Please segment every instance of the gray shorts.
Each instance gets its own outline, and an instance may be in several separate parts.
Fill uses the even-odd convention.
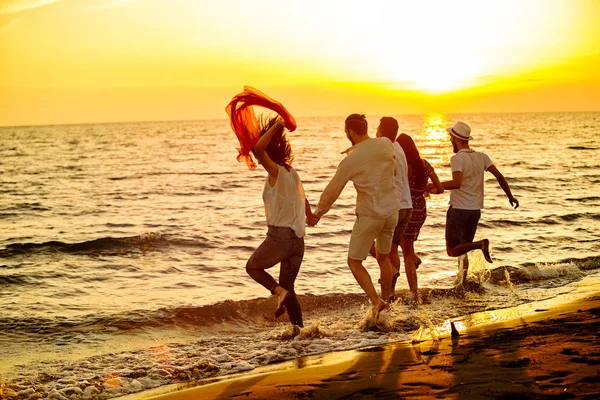
[[[409,208],[407,209],[400,209],[398,212],[398,221],[394,231],[392,242],[397,245],[400,245],[402,237],[404,233],[412,214],[413,208]]]
[[[477,225],[481,215],[481,210],[473,210],[455,209],[451,205],[447,212],[446,219],[446,228],[445,232],[446,246],[452,248],[458,245],[458,244],[472,242],[476,233]]]

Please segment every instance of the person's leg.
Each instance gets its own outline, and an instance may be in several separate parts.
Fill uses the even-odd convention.
[[[489,258],[489,252],[486,256],[489,246],[489,241],[486,239],[474,242],[473,241],[476,232],[477,226],[480,216],[480,210],[459,210],[451,208],[447,211],[446,228],[446,238],[447,254],[452,257],[458,257],[470,251],[480,249],[484,252],[486,259]]]
[[[395,229],[397,225],[398,217],[398,213],[395,213],[385,220],[381,228],[377,234],[376,243],[377,257],[377,261],[380,268],[381,290],[382,297],[385,301],[389,301],[394,294],[392,286],[393,277],[398,270],[393,267],[390,254],[392,250],[392,243]],[[397,254],[397,246],[396,248],[396,256]]]
[[[465,281],[468,273],[468,252],[473,250],[480,249],[482,250],[486,259],[491,262],[489,255],[489,241],[485,239],[479,241],[473,242],[480,216],[480,210],[459,210],[451,208],[447,211],[446,226],[446,244],[447,254],[452,257],[458,257],[458,264],[459,270],[456,281],[458,285]]]
[[[277,239],[276,233],[276,229],[269,227],[269,231],[266,238],[263,242],[254,252],[251,256],[246,265],[246,272],[257,282],[263,286],[273,294],[278,295],[278,303],[277,310],[279,310],[289,294],[287,290],[280,286],[269,273],[264,270],[272,267],[287,257],[290,250],[285,243]]]
[[[461,220],[461,216],[459,212],[450,205],[446,215],[445,237],[447,254],[452,257],[457,257],[454,248],[464,242],[464,221]],[[458,270],[455,282],[455,285],[461,285],[465,276],[464,265],[460,257],[458,260]]]
[[[296,238],[294,241],[294,249],[292,255],[286,259],[282,260],[279,279],[281,286],[289,292],[289,295],[284,305],[286,309],[291,323],[298,326],[303,327],[303,320],[302,313],[294,288],[294,284],[302,262],[304,254],[304,238]]]
[[[247,262],[246,267],[246,271],[250,277],[274,294],[274,291],[278,284],[271,275],[267,272],[265,270],[272,267],[281,261],[285,256],[277,242],[272,236],[268,236],[253,253]]]
[[[468,215],[466,219],[465,240],[467,242],[471,242],[475,243],[479,245],[476,249],[481,249],[485,259],[488,263],[493,263],[489,251],[489,239],[483,239],[477,242],[473,242],[476,232],[481,214],[481,210],[469,210]]]
[[[367,295],[369,299],[373,305],[379,305],[380,298],[373,284],[370,276],[367,271],[362,264],[362,260],[355,260],[349,257],[348,260],[348,264],[353,275],[358,283]]]
[[[392,283],[394,275],[396,271],[393,267],[391,263],[389,254],[384,254],[377,252],[377,260],[380,270],[380,278],[381,296],[385,301],[389,301],[392,296],[393,298],[394,294],[392,290]]]
[[[405,260],[405,270],[407,279],[411,293],[415,296],[415,302],[418,303],[418,287],[415,261],[414,248],[414,242],[410,240],[406,237],[403,237],[401,243],[403,253]]]
[[[412,209],[400,209],[398,212],[398,220],[396,226],[394,230],[392,241],[392,248],[390,254],[390,261],[395,270],[396,271],[394,275],[396,279],[399,274],[399,271],[401,263],[398,251],[401,241],[409,221],[412,214]],[[393,281],[392,288],[395,288],[395,278]]]
[[[469,267],[468,254],[464,254],[459,256],[458,255],[457,261],[458,259],[458,272],[454,283],[456,287],[457,286],[461,286],[467,279],[468,269]]]
[[[399,275],[400,266],[401,264],[399,252],[399,248],[401,240],[412,213],[412,209],[402,209],[398,211],[398,221],[394,230],[391,249],[389,256],[390,256],[390,260],[393,270],[391,288],[392,298],[395,292],[396,282]],[[374,242],[369,252],[369,254],[376,258],[377,256],[377,251]]]
[[[479,241],[461,243],[453,247],[449,248],[447,246],[447,254],[452,257],[458,257],[467,253],[473,250],[482,249],[483,247],[483,240]]]
[[[393,269],[394,275],[394,276],[398,274],[399,272],[400,267],[401,263],[399,255],[399,248],[398,244],[394,243],[392,243],[391,248],[389,255],[389,259]]]
[[[365,292],[373,306],[373,313],[374,317],[378,316],[379,311],[385,307],[385,303],[381,301],[367,271],[361,262],[366,259],[370,248],[378,233],[382,227],[385,221],[357,215],[357,217],[351,235],[348,254],[348,265],[357,282]]]

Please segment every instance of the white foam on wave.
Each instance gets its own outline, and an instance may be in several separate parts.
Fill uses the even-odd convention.
[[[182,382],[248,371],[257,367],[302,357],[383,344],[400,339],[408,340],[409,336],[398,332],[366,332],[357,324],[355,319],[336,320],[334,324],[328,325],[327,320],[320,319],[311,322],[304,328],[294,329],[287,325],[277,325],[251,336],[247,334],[223,333],[212,336],[210,340],[202,340],[190,343],[170,344],[166,343],[151,348],[115,354],[105,354],[66,363],[62,360],[48,361],[34,367],[30,365],[18,366],[14,372],[7,376],[5,389],[6,397],[27,397],[35,392],[45,397],[60,399],[79,398],[107,399],[154,388],[171,383]],[[45,377],[40,383],[39,375]],[[24,390],[32,391],[27,396]]]
[[[451,320],[458,317],[464,326],[493,321],[493,312],[487,312],[480,322],[477,311],[494,310],[542,298],[548,298],[572,290],[576,285],[552,288],[524,287],[519,284],[516,294],[507,287],[484,283],[485,293],[465,292],[459,295],[442,294],[440,298],[432,295],[428,303],[416,308],[399,300],[381,314],[378,324],[371,324],[370,309],[366,301],[362,306],[321,312],[303,328],[293,328],[287,324],[274,324],[265,322],[260,330],[254,328],[251,334],[246,327],[228,325],[224,328],[204,332],[188,342],[173,342],[157,333],[156,345],[113,353],[108,353],[67,361],[63,359],[49,360],[18,366],[2,378],[4,383],[3,394],[6,398],[28,398],[32,396],[62,399],[103,399],[116,397],[174,383],[191,381],[253,370],[257,367],[308,356],[411,340],[415,331],[422,333],[417,340],[440,337],[449,333]],[[147,339],[153,333],[148,329],[144,333]],[[136,339],[131,332],[131,341]],[[569,266],[560,270],[571,270]]]

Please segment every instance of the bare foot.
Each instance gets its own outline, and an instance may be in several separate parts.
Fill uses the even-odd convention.
[[[489,240],[487,239],[483,239],[482,243],[482,247],[481,249],[483,253],[484,257],[488,263],[493,263],[493,261],[491,258],[489,251]]]
[[[277,307],[275,311],[275,318],[279,317],[285,313],[285,303],[287,300],[290,294],[287,290],[279,286],[277,290],[276,288],[276,294],[278,298],[278,302]]]
[[[383,300],[379,299],[379,303],[375,305],[373,305],[372,309],[372,313],[374,321],[377,322],[379,315],[380,312],[387,308],[387,302],[386,304]]]
[[[407,295],[406,299],[409,306],[415,309],[418,309],[419,303],[420,303],[418,294],[416,294],[412,292],[411,292]]]

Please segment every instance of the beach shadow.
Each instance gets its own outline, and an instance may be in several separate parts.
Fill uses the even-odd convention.
[[[426,365],[436,358],[439,343],[432,343],[424,349],[419,345],[413,346],[402,344],[379,346],[366,348],[356,351],[357,355],[347,369],[340,373],[322,379],[314,384],[314,388],[306,390],[303,394],[296,397],[285,396],[289,398],[331,399],[343,400],[354,399],[394,399],[412,396],[434,395],[445,387],[428,378],[422,371]]]
[[[342,372],[313,383],[313,388],[309,388],[300,396],[287,398],[336,399],[394,399],[408,397],[447,397],[464,399],[483,398],[517,399],[522,398],[540,397],[533,387],[535,380],[528,372],[533,363],[527,356],[527,351],[518,346],[519,335],[523,335],[518,329],[502,331],[500,336],[497,330],[488,332],[484,329],[478,329],[459,337],[427,341],[411,345],[401,343],[367,348],[358,350],[354,362]]]
[[[223,390],[215,399],[221,400],[237,398],[237,397],[244,398],[253,395],[252,387],[256,386],[260,382],[268,377],[267,373],[261,375],[246,379],[242,379],[234,380],[228,385],[223,388]]]
[[[500,399],[515,399],[538,398],[533,387],[535,379],[527,373],[532,361],[527,356],[527,350],[519,346],[519,329],[496,327],[492,331],[485,328],[471,329],[465,334],[451,338],[452,373],[454,377],[454,384],[441,394],[460,399],[467,399],[489,397]]]

